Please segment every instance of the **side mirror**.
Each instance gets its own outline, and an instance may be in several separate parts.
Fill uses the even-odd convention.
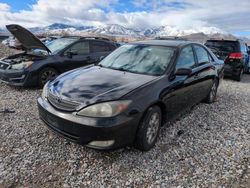
[[[69,51],[65,53],[67,54],[65,55],[69,58],[72,58],[74,56],[72,55],[77,55],[77,52]]]
[[[188,76],[192,73],[192,69],[186,68],[179,68],[181,69],[177,69],[175,73],[176,76]]]

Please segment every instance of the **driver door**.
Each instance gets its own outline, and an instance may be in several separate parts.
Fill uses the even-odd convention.
[[[66,50],[64,51],[63,56],[63,60],[61,64],[64,72],[70,70],[84,66],[88,65],[92,63],[90,56],[90,52],[89,41],[81,41],[74,44]]]
[[[196,63],[195,56],[193,49],[191,45],[188,45],[181,50],[176,64],[175,70],[179,69],[184,68],[192,69],[192,74],[188,76],[174,76],[170,80],[170,86],[169,90],[167,94],[164,98],[164,103],[166,104],[167,110],[167,115],[169,119],[174,118],[181,112],[189,107],[193,104],[195,100],[193,95],[196,89],[196,83],[194,71],[196,67]]]

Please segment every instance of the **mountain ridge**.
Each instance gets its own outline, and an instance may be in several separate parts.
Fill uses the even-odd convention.
[[[32,32],[36,34],[50,34],[59,35],[57,34],[80,35],[86,33],[90,33],[104,35],[108,36],[138,38],[149,38],[173,36],[182,37],[186,37],[190,39],[198,41],[203,41],[212,38],[235,39],[239,37],[237,37],[216,27],[203,27],[192,29],[181,29],[175,26],[163,26],[141,29],[137,29],[129,28],[116,24],[111,24],[99,26],[77,26],[60,23],[54,23],[44,27],[39,27],[27,28]],[[241,37],[248,42],[250,42],[249,38]]]
[[[212,34],[220,33],[223,34],[228,34],[220,29],[219,29],[215,27],[204,27],[193,29],[187,29],[183,30],[178,28],[175,26],[165,26],[155,27],[143,29],[135,29],[129,28],[116,24],[109,24],[102,26],[76,26],[59,23],[55,23],[48,26],[43,27],[39,27],[29,28],[30,31],[33,32],[37,33],[46,31],[49,32],[54,33],[62,31],[71,32],[90,32],[94,33],[101,34],[116,36],[116,35],[121,36],[146,37],[167,36],[182,36],[191,34],[196,33]]]

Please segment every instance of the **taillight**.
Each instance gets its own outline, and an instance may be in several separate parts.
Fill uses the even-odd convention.
[[[243,58],[243,54],[241,53],[232,53],[229,55],[229,59],[238,59],[242,60]]]

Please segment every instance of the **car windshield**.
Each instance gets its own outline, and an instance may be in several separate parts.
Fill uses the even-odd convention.
[[[78,39],[72,38],[59,38],[61,39],[57,39],[50,42],[46,44],[46,45],[52,53],[52,54],[56,54],[63,49],[77,40]]]
[[[175,52],[175,48],[171,47],[159,46],[144,45],[132,44],[127,44],[120,47],[112,53],[99,63],[99,65],[104,67],[118,70],[131,72],[136,73],[154,75],[162,75],[165,71],[171,60]]]

